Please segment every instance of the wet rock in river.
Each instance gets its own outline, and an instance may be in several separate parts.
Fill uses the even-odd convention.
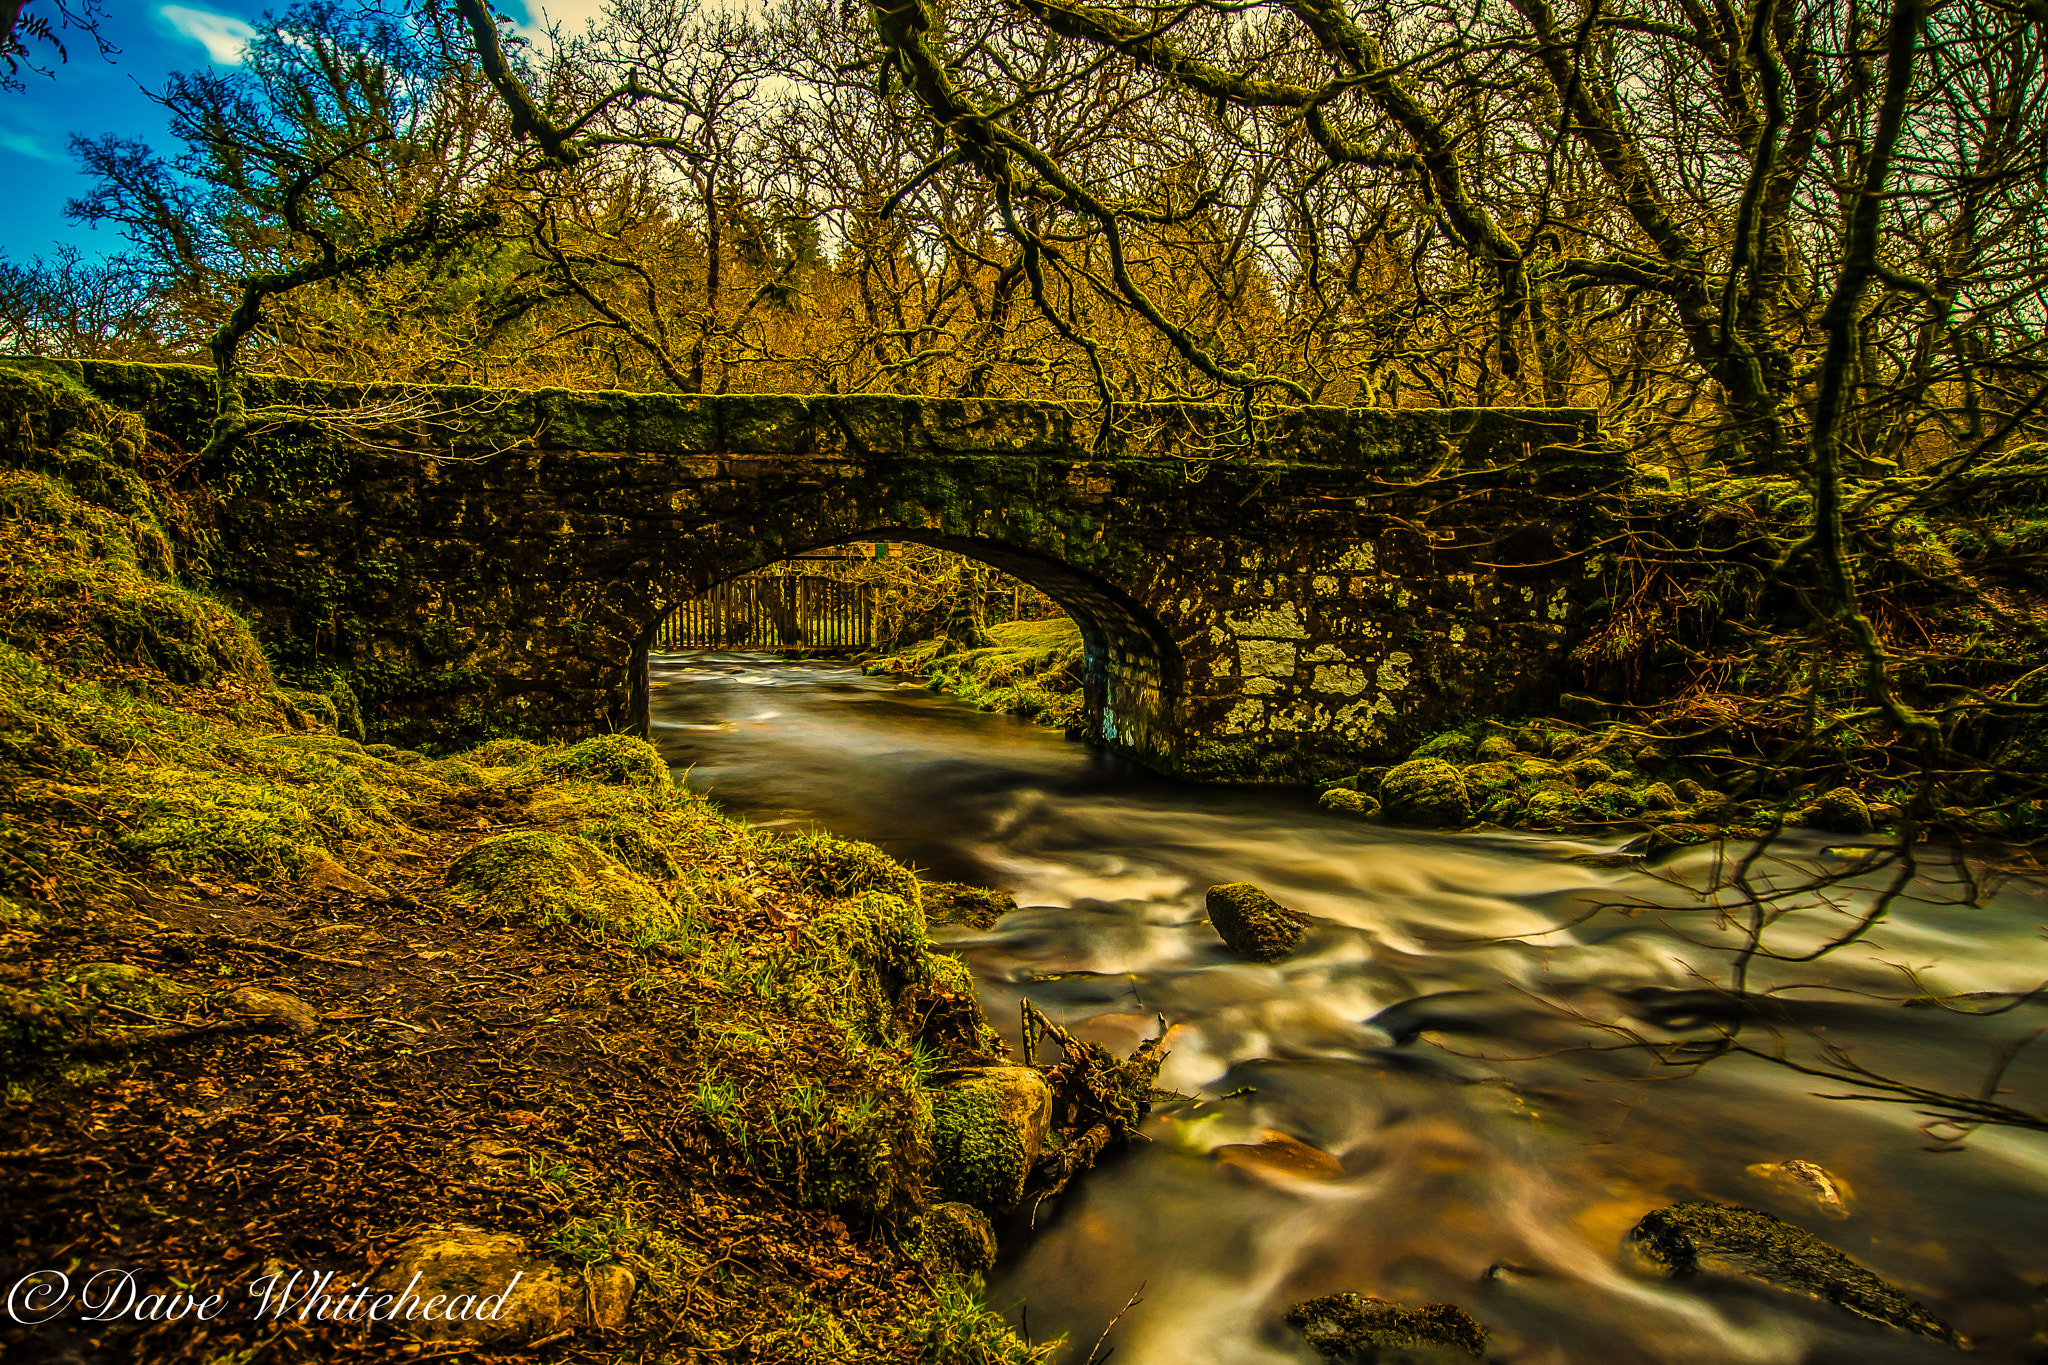
[[[1844,1219],[1850,1217],[1853,1194],[1846,1183],[1815,1163],[1801,1159],[1794,1159],[1779,1163],[1755,1163],[1746,1168],[1746,1175],[1771,1185],[1786,1195],[1802,1200],[1827,1218]]]
[[[1381,782],[1379,793],[1384,812],[1389,819],[1405,823],[1428,825],[1461,825],[1471,817],[1471,801],[1458,767],[1440,758],[1423,758],[1404,763],[1388,771]]]
[[[1287,1314],[1287,1322],[1301,1330],[1311,1345],[1327,1359],[1385,1363],[1457,1361],[1483,1357],[1489,1333],[1465,1311],[1452,1304],[1432,1304],[1413,1309],[1372,1296],[1344,1291],[1296,1303]]]
[[[1677,1278],[1703,1272],[1741,1276],[1823,1300],[1868,1320],[1960,1345],[1955,1331],[1897,1288],[1809,1232],[1760,1211],[1708,1201],[1691,1201],[1647,1214],[1629,1234],[1629,1245],[1667,1277]]]
[[[1020,1202],[1026,1179],[1045,1142],[1052,1116],[1052,1091],[1042,1072],[1027,1066],[994,1066],[969,1069],[948,1082],[933,1096],[933,1150],[939,1187],[947,1200],[966,1203],[994,1217],[1006,1213]]]
[[[1261,1130],[1258,1142],[1223,1145],[1214,1149],[1210,1155],[1217,1163],[1233,1167],[1257,1176],[1277,1175],[1316,1180],[1336,1179],[1343,1175],[1342,1165],[1330,1154],[1277,1130]]]
[[[1311,924],[1308,918],[1279,904],[1260,888],[1250,882],[1242,882],[1209,887],[1206,900],[1210,921],[1221,939],[1237,954],[1256,961],[1269,962],[1284,958],[1297,946]]]
[[[927,920],[931,924],[958,924],[980,929],[991,928],[1001,916],[1015,910],[1018,904],[1010,893],[951,882],[922,882],[920,889]]]
[[[1322,793],[1318,804],[1325,810],[1367,818],[1380,814],[1381,804],[1375,797],[1354,790],[1334,786]]]

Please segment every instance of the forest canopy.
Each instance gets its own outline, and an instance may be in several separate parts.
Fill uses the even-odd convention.
[[[861,7],[795,0],[760,9],[675,0],[619,0],[600,22],[536,45],[470,6],[302,4],[265,19],[243,67],[173,75],[157,93],[177,151],[80,132],[71,149],[94,185],[68,212],[120,232],[126,249],[101,262],[60,254],[0,271],[0,344],[23,352],[200,359],[259,277],[272,285],[242,344],[244,364],[310,376],[737,392],[888,392],[1136,401],[1250,396],[1262,403],[1585,406],[1644,449],[1779,470],[1799,464],[1819,413],[1854,468],[1916,466],[2028,433],[2041,399],[2044,141],[2039,3],[1896,4],[1503,1],[1351,13],[1335,2],[1098,7],[1023,0]]]

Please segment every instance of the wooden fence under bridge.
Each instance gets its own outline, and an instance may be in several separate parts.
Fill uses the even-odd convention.
[[[658,627],[653,647],[657,651],[688,649],[719,649],[798,652],[863,650],[872,647],[874,611],[871,587],[815,575],[741,577],[719,585],[676,608]]]

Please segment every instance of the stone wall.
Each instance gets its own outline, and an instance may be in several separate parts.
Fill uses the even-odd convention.
[[[1300,778],[1358,767],[1466,715],[1550,710],[1572,679],[1565,642],[1590,585],[1581,548],[1597,540],[1601,498],[1629,473],[1580,410],[1305,410],[1260,425],[1247,442],[1224,410],[1160,405],[1120,413],[1114,440],[1097,441],[1086,410],[1062,405],[884,397],[721,397],[455,389],[375,390],[256,377],[250,401],[275,410],[275,424],[216,467],[188,470],[214,496],[216,586],[255,617],[287,675],[347,679],[389,740],[449,746],[503,731],[562,738],[642,722],[632,674],[661,615],[709,585],[804,551],[855,540],[905,539],[971,554],[1038,586],[1075,616],[1087,641],[1088,721],[1101,741],[1169,772],[1245,780]],[[144,415],[169,443],[192,451],[204,444],[210,376],[192,367],[34,362]]]

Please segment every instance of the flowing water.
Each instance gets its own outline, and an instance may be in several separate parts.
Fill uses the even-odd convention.
[[[1680,883],[1708,875],[1704,852],[1646,873],[1569,861],[1603,849],[1562,839],[1401,831],[1320,813],[1307,792],[1213,790],[1167,782],[1029,724],[843,666],[702,653],[655,661],[655,737],[692,786],[759,824],[813,824],[876,843],[932,876],[1004,888],[1022,906],[989,931],[937,930],[973,967],[988,1013],[1016,1044],[1019,999],[1122,1056],[1166,1020],[1174,1035],[1160,1084],[1195,1098],[1158,1107],[1142,1142],[1083,1178],[991,1278],[989,1297],[1040,1340],[1067,1333],[1076,1362],[1142,1285],[1110,1336],[1118,1365],[1314,1361],[1283,1315],[1294,1301],[1347,1288],[1407,1303],[1456,1302],[1494,1332],[1494,1359],[1519,1362],[1900,1362],[1952,1358],[1950,1347],[1868,1325],[1824,1304],[1735,1279],[1661,1280],[1631,1265],[1622,1239],[1647,1210],[1702,1197],[1765,1209],[1809,1228],[1908,1290],[1973,1340],[1984,1361],[2048,1361],[2048,1135],[1983,1129],[1959,1151],[1935,1153],[1912,1106],[1820,1099],[1845,1087],[1739,1057],[1678,1077],[1598,1025],[1684,1026],[1717,1007],[1704,982],[1725,979],[1728,937]],[[2038,1003],[1989,1019],[1872,998],[2028,989],[2048,976],[2043,886],[2016,880],[1973,909],[1929,886],[1859,944],[1808,964],[1761,964],[1751,988],[1780,988],[1788,1040],[1827,1039],[1872,1068],[1949,1090],[1976,1090],[1995,1045],[2048,1021]],[[1299,953],[1275,966],[1247,964],[1224,950],[1203,918],[1207,886],[1250,880],[1318,921]],[[1814,1162],[1847,1187],[1846,1215],[1751,1167]],[[1857,900],[1852,879],[1841,905],[1788,917],[1776,942],[1788,952],[1820,945]],[[2007,1075],[2008,1099],[2039,1111],[2048,1100],[2048,1057],[2026,1053]],[[1328,1161],[1273,1143],[1277,1133],[1317,1148]]]

